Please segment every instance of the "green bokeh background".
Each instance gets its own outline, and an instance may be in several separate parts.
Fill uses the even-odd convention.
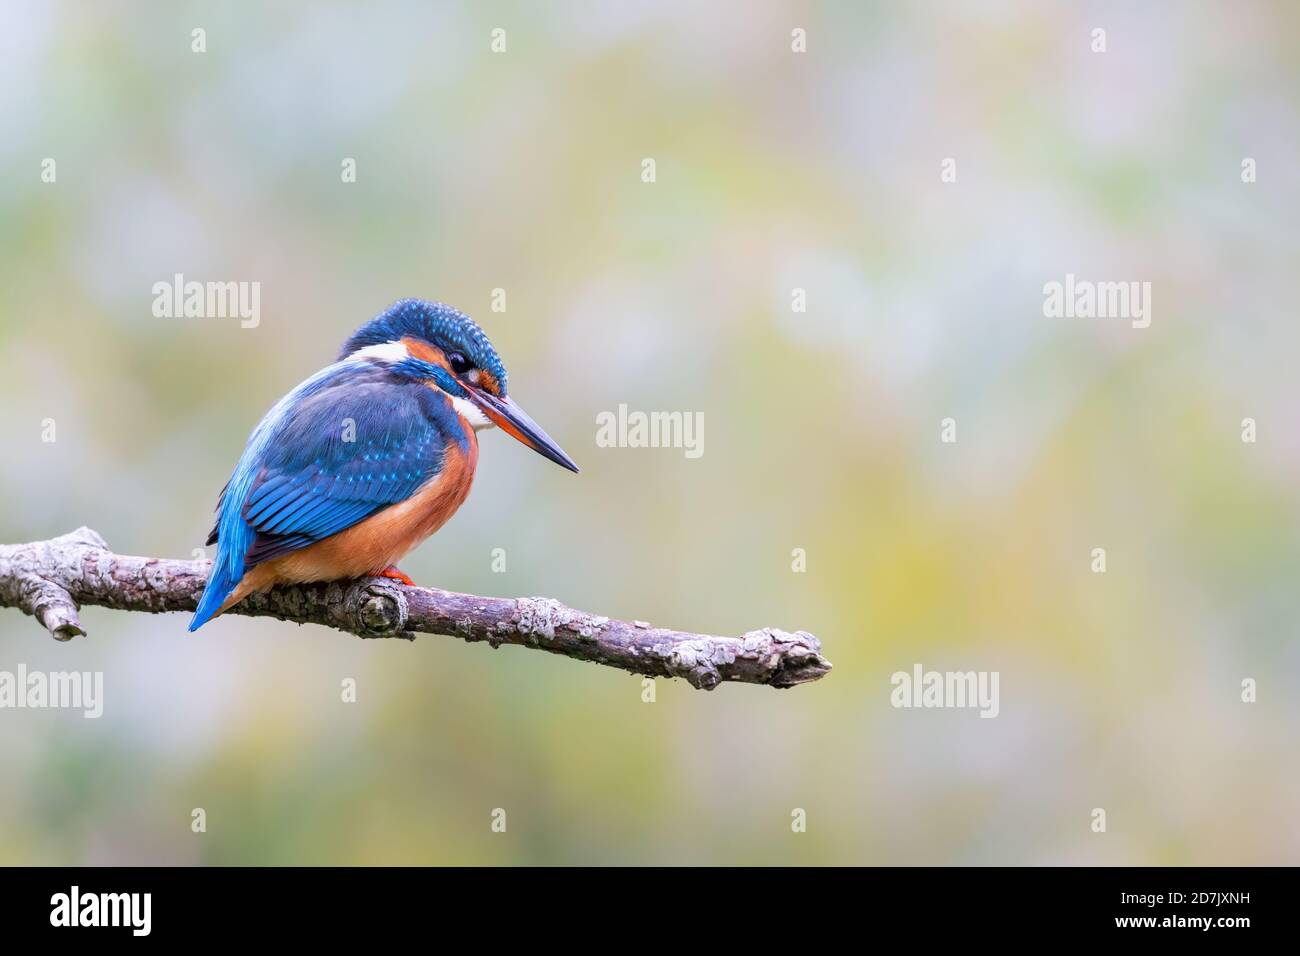
[[[90,637],[58,646],[17,611],[0,611],[0,668],[103,670],[106,713],[0,710],[0,863],[913,863],[1256,864],[1300,859],[1297,378],[1300,198],[1300,8],[1288,3],[273,4],[4,3],[0,3],[0,541],[40,540],[88,523],[120,552],[185,557],[206,537],[213,503],[255,421],[282,393],[330,360],[351,329],[402,295],[441,299],[479,318],[508,364],[512,393],[584,467],[573,477],[496,433],[485,433],[474,494],[450,524],[402,565],[418,581],[481,594],[548,595],[608,615],[727,635],[767,624],[817,633],[836,670],[822,682],[787,692],[730,684],[709,695],[665,680],[644,704],[640,678],[547,655],[441,639],[367,643],[318,628],[230,617],[188,636],[185,618],[83,610]],[[1001,714],[892,709],[889,676],[918,662],[931,669],[1000,671]],[[1065,276],[1153,283],[1152,323],[1043,317],[1042,286]],[[704,413],[704,453],[596,447],[596,414],[619,407]],[[261,283],[261,321],[154,318],[151,286],[172,277]],[[489,51],[492,28],[506,29],[508,53]],[[1243,678],[1259,682],[1258,703],[1240,701]],[[1107,549],[1107,574],[1089,570],[1094,547]],[[793,28],[807,29],[808,52],[790,52]],[[190,832],[192,808],[206,809],[207,833]],[[939,441],[943,418],[957,420],[957,443]],[[1258,183],[1241,182],[1242,158],[1257,161]],[[357,183],[340,182],[343,158],[357,160]],[[358,702],[340,702],[343,679],[358,681]],[[944,158],[957,160],[957,183],[939,181]],[[807,549],[807,573],[791,572],[793,548]],[[207,53],[191,52],[192,28],[206,29]],[[43,158],[57,160],[57,183],[40,181]],[[1258,442],[1240,440],[1244,417],[1258,421]],[[1090,830],[1094,807],[1107,809],[1107,833]],[[792,288],[807,289],[807,312],[791,311]],[[641,182],[642,158],[656,159],[657,182]],[[505,549],[507,573],[492,573],[491,549]],[[492,289],[507,290],[507,311],[490,311]]]

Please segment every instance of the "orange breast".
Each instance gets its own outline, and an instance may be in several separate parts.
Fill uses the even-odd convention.
[[[383,510],[339,533],[302,549],[262,563],[247,573],[221,609],[231,607],[249,593],[265,590],[277,584],[349,579],[376,574],[394,564],[441,527],[465,501],[471,487],[477,463],[478,447],[475,432],[467,427],[468,449],[463,451],[458,443],[452,443],[446,451],[442,470],[406,500]]]

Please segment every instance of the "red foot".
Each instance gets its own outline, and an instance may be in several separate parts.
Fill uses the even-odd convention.
[[[395,566],[391,566],[380,572],[379,576],[396,580],[408,586],[416,586],[413,580]]]

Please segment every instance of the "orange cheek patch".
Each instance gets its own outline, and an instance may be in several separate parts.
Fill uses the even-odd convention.
[[[477,369],[477,386],[494,395],[501,395],[498,381],[492,373],[484,369]]]
[[[439,366],[451,373],[451,368],[442,350],[425,342],[408,337],[404,337],[401,341],[411,355],[416,358]]]

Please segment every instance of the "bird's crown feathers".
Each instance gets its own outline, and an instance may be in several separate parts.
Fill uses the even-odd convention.
[[[404,299],[398,301],[355,332],[343,346],[339,358],[343,359],[363,348],[399,341],[404,338],[412,337],[431,343],[446,352],[460,351],[475,367],[488,371],[495,379],[502,395],[506,394],[506,371],[493,345],[480,327],[466,315],[444,304],[418,299]]]

